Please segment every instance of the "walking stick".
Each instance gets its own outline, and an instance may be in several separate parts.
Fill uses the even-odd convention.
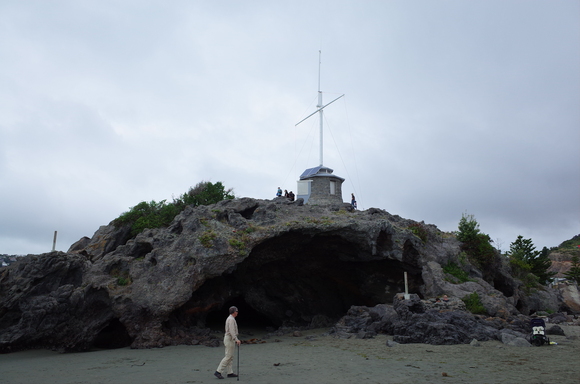
[[[237,381],[239,381],[240,372],[239,368],[240,352],[240,345],[238,344],[237,363],[237,371],[238,375],[237,377]]]

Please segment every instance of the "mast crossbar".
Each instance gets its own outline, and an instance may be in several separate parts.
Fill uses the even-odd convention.
[[[344,94],[323,106],[317,109],[317,110],[306,117],[299,122],[295,124],[295,126],[299,125],[301,123],[306,120],[310,117],[319,112],[327,106],[333,103],[344,96],[345,96]]]

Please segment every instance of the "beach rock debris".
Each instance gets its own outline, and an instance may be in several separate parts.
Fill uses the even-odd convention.
[[[348,338],[355,337],[360,338],[361,333],[370,338],[380,333],[384,334],[393,335],[392,341],[388,340],[386,346],[391,347],[399,344],[416,343],[424,343],[434,345],[470,344],[477,347],[479,341],[498,340],[509,345],[521,347],[531,346],[527,339],[532,330],[529,324],[529,317],[521,314],[515,315],[505,319],[473,314],[464,310],[455,309],[441,310],[430,307],[428,303],[415,294],[410,294],[409,299],[405,299],[403,294],[399,294],[392,305],[380,304],[373,307],[353,306],[337,323],[330,331],[330,335],[336,338]]]

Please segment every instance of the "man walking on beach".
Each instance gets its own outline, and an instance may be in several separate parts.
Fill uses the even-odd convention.
[[[226,319],[225,328],[224,344],[225,348],[225,356],[221,361],[214,375],[219,379],[224,379],[223,374],[227,372],[227,377],[238,377],[238,375],[233,372],[233,364],[235,344],[239,346],[241,342],[238,338],[238,332],[237,323],[235,319],[238,314],[238,308],[232,305],[229,309],[230,316]]]

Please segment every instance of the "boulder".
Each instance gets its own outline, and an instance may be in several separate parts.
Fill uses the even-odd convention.
[[[106,226],[101,226],[95,233],[92,238],[84,237],[69,247],[68,253],[78,253],[87,256],[91,259],[97,259],[114,250],[119,246],[125,244],[130,237],[131,226],[127,224],[118,227],[111,223]]]
[[[501,335],[501,340],[503,344],[516,347],[531,347],[531,345],[526,339],[524,335],[520,336],[512,334],[513,333],[502,332]]]
[[[548,335],[554,335],[565,336],[564,330],[559,326],[558,325],[555,325],[548,327],[545,332],[547,336]]]
[[[561,296],[555,288],[546,287],[539,290],[534,290],[526,296],[520,297],[519,306],[520,313],[531,314],[546,311],[555,312],[559,310]]]
[[[569,322],[570,320],[569,316],[564,313],[555,313],[548,316],[549,322],[555,324],[560,324]]]
[[[115,316],[107,290],[82,284],[84,275],[91,266],[84,256],[55,252],[42,256],[31,255],[22,258],[10,268],[0,274],[0,353],[32,347],[43,347],[67,351],[84,350],[90,347],[93,339]]]
[[[436,345],[466,344],[475,339],[483,341],[497,338],[497,330],[482,322],[480,318],[464,311],[448,310],[425,309],[425,304],[414,294],[409,300],[399,300],[394,302],[394,308],[400,319],[394,323],[393,332],[393,340],[402,343],[424,343]]]
[[[560,304],[560,310],[566,312],[570,314],[580,314],[580,290],[577,283],[573,282],[564,282],[556,285],[555,288],[558,292],[561,297],[562,298],[556,302]]]
[[[480,347],[482,346],[480,342],[477,339],[473,339],[469,344],[474,347]]]
[[[424,343],[436,345],[467,344],[474,339],[482,341],[499,339],[498,329],[504,328],[510,330],[514,325],[503,320],[494,323],[482,317],[473,315],[463,310],[443,309],[430,309],[430,304],[422,300],[416,294],[411,294],[409,299],[404,299],[404,295],[398,295],[392,306],[383,304],[372,307],[353,306],[347,313],[330,331],[330,335],[337,338],[348,338],[355,337],[360,338],[373,337],[378,333],[393,335],[393,341],[400,343]]]
[[[449,281],[444,274],[442,266],[438,263],[434,262],[426,262],[423,268],[422,275],[425,282],[423,294],[427,297],[440,297],[446,295],[456,303],[474,292],[477,292],[488,315],[493,316],[499,316],[503,317],[520,313],[513,304],[513,299],[508,298],[501,292],[480,277],[475,276],[471,277],[471,281],[460,283],[453,283]],[[516,285],[515,281],[511,278],[511,283]],[[509,292],[513,294],[515,290],[511,289]],[[438,305],[442,306],[447,303],[441,303]],[[465,309],[464,307],[455,309]]]

